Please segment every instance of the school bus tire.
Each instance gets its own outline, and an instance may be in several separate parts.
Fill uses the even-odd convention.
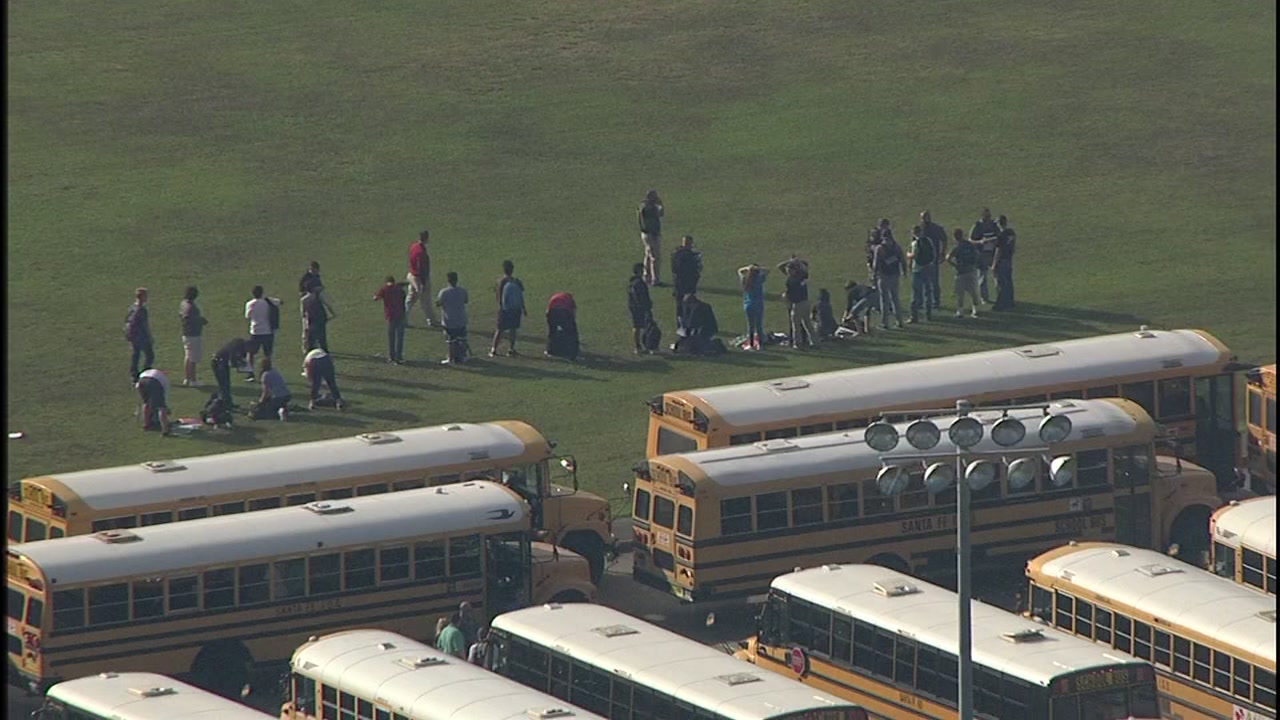
[[[910,574],[910,568],[907,562],[897,555],[890,553],[882,553],[871,558],[868,562],[869,564],[882,566],[905,574]]]
[[[242,643],[237,640],[220,640],[208,644],[201,648],[192,663],[191,674],[195,684],[205,689],[230,698],[238,698],[242,688],[249,683],[250,676],[249,669],[252,662],[252,655]]]
[[[1177,556],[1181,561],[1196,565],[1201,565],[1210,548],[1210,534],[1209,525],[1212,509],[1202,504],[1184,508],[1175,519],[1170,532],[1170,543],[1178,545],[1179,551]]]
[[[589,563],[590,573],[592,582],[598,585],[603,575],[605,567],[605,545],[595,533],[580,530],[567,533],[561,544],[566,548],[583,556]]]
[[[581,603],[585,603],[589,602],[589,598],[581,592],[576,590],[562,590],[552,597],[550,602],[558,604]]]

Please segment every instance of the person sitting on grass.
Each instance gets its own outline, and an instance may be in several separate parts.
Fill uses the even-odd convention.
[[[811,318],[815,331],[818,340],[826,341],[833,338],[838,326],[834,316],[830,293],[826,288],[819,290],[817,303],[811,307]]]
[[[262,370],[259,380],[262,389],[254,419],[268,419],[272,417],[277,417],[282,421],[288,421],[288,405],[292,398],[282,374],[273,367],[270,357],[263,357],[261,364]]]

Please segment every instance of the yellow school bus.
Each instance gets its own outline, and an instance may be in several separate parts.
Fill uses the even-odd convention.
[[[595,600],[586,562],[578,555],[550,547],[535,558],[530,506],[506,486],[485,481],[470,482],[368,497],[315,502],[293,507],[140,528],[114,530],[10,546],[7,550],[7,613],[10,673],[32,688],[97,672],[192,672],[202,686],[234,693],[255,663],[284,659],[311,634],[358,625],[374,625],[420,637],[433,633],[435,620],[467,602],[486,616],[534,602]]]
[[[1272,364],[1250,371],[1247,375],[1247,409],[1246,424],[1248,435],[1248,467],[1253,489],[1261,494],[1276,493],[1276,365]]]
[[[923,481],[924,465],[914,460],[905,492],[891,496],[883,494],[877,482],[883,456],[866,445],[862,430],[783,439],[654,458],[635,467],[632,510],[635,542],[633,576],[691,603],[765,593],[772,577],[800,566],[845,562],[870,562],[921,575],[947,577],[955,567],[955,489],[931,495]],[[1046,412],[1067,415],[1074,425],[1068,438],[1052,447],[1053,456],[1073,458],[1075,474],[1053,477],[1042,457],[1035,477],[1023,487],[1010,483],[1006,471],[986,488],[972,492],[972,555],[975,566],[1021,564],[1026,558],[1074,538],[1118,539],[1131,544],[1164,548],[1176,542],[1183,554],[1197,558],[1209,551],[1208,518],[1220,504],[1212,474],[1198,466],[1155,455],[1156,424],[1137,403],[1125,399],[1052,401]],[[1033,428],[1047,410],[1032,408],[975,412],[972,416],[989,426],[1007,413]],[[1038,452],[996,446],[988,433],[974,451],[999,451],[1008,459],[1040,456]],[[954,452],[945,434],[935,452]],[[1039,442],[1031,432],[1020,447],[1035,448]],[[944,428],[955,418],[939,418],[937,423]]]
[[[1164,716],[1172,718],[1256,719],[1276,717],[1276,599],[1153,551],[1110,543],[1073,543],[1047,552],[1027,563],[1031,615],[1067,632],[1151,662],[1155,666]]]
[[[60,683],[50,688],[42,705],[33,716],[33,720],[272,720],[272,716],[167,676],[151,673],[102,673]]]
[[[1232,503],[1216,511],[1211,518],[1212,556],[1211,567],[1216,574],[1271,595],[1276,596],[1276,497],[1272,495]]]
[[[957,399],[969,399],[974,405],[1023,404],[1054,399],[1124,397],[1138,403],[1163,426],[1179,455],[1214,471],[1224,491],[1236,483],[1235,471],[1244,461],[1243,429],[1235,373],[1245,368],[1221,341],[1201,330],[1148,330],[982,352],[888,364],[765,381],[665,393],[650,400],[646,458],[663,455],[864,427],[886,413],[952,406]]]
[[[845,564],[798,570],[775,578],[759,618],[756,636],[746,641],[737,656],[831,694],[859,703],[880,718],[954,719],[958,717],[958,596],[953,592],[879,566]],[[1096,646],[974,599],[971,603],[972,702],[977,718],[1011,720],[1128,720],[1159,717],[1154,669],[1149,663],[1130,657],[1119,657]]]
[[[576,466],[572,457],[553,454],[555,445],[529,424],[518,421],[497,421],[477,424],[462,423],[362,434],[341,438],[175,460],[168,460],[27,478],[9,488],[8,538],[11,543],[138,527],[447,484],[476,479],[501,480],[531,499],[537,497],[538,527],[549,532],[548,540],[585,556],[591,564],[594,579],[598,581],[614,541],[608,502],[600,496],[577,490]],[[554,483],[553,473],[569,472],[570,487]]]

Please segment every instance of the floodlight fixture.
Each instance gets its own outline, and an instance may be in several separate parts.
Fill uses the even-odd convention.
[[[868,446],[879,452],[888,452],[894,449],[899,443],[899,435],[895,426],[881,419],[869,425],[864,432],[864,440]]]
[[[970,416],[965,416],[956,419],[948,428],[948,437],[954,445],[962,449],[968,449],[980,442],[984,434],[984,428],[979,420]]]
[[[880,470],[877,476],[877,485],[883,495],[890,496],[898,495],[905,490],[909,482],[909,476],[906,468],[899,465],[886,465]]]
[[[1068,485],[1074,480],[1076,473],[1076,462],[1074,456],[1060,456],[1053,459],[1050,463],[1050,481],[1056,487],[1062,487]]]
[[[1011,447],[1020,443],[1026,437],[1026,426],[1022,421],[1014,417],[1010,417],[1007,413],[996,422],[991,431],[991,436],[994,442],[1002,447]]]
[[[993,462],[986,460],[976,460],[969,463],[965,470],[965,480],[972,491],[981,491],[998,478],[998,466]]]
[[[954,465],[949,462],[939,462],[929,465],[924,474],[924,484],[930,494],[937,494],[949,489],[956,480],[956,471]]]
[[[939,443],[941,434],[940,430],[934,422],[928,419],[918,419],[908,425],[905,431],[905,435],[909,444],[917,450],[926,451],[933,449]]]
[[[1042,442],[1049,444],[1053,444],[1064,441],[1072,431],[1072,420],[1065,414],[1046,414],[1039,424],[1038,434]]]
[[[1024,489],[1033,482],[1037,474],[1039,462],[1038,458],[1025,457],[1016,459],[1009,463],[1007,473],[1010,489],[1016,491]]]

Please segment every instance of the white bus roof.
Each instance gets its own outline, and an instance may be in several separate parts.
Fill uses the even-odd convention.
[[[668,456],[682,458],[701,470],[710,479],[722,487],[741,487],[757,483],[879,467],[883,456],[915,452],[903,437],[907,423],[898,423],[900,445],[890,453],[881,453],[864,444],[864,429],[764,441]],[[1086,438],[1124,435],[1132,432],[1139,426],[1130,412],[1145,412],[1135,403],[1123,400],[1097,399],[1093,400],[1062,400],[1049,403],[1050,413],[1067,415],[1072,421],[1072,430],[1065,442],[1077,442]],[[1028,432],[1021,447],[1039,447],[1038,425],[1044,414],[1040,409],[1008,410],[1008,415],[1024,421]],[[970,450],[980,452],[1003,450],[990,438],[990,427],[1005,414],[1003,410],[973,412],[987,428],[982,441]],[[946,429],[955,417],[933,418],[942,432],[942,439],[930,453],[944,454],[954,452],[954,447],[946,436]],[[1005,450],[1011,454],[1018,453],[1018,445]]]
[[[37,482],[44,476],[60,482],[95,510],[130,509],[139,506],[220,495],[234,495],[305,482],[321,483],[342,478],[411,472],[418,469],[462,464],[478,460],[514,458],[525,452],[525,444],[510,430],[496,423],[466,424],[462,423],[375,433],[274,447],[262,448],[166,461],[153,470],[146,463],[27,478]]]
[[[214,567],[235,564],[251,559],[310,553],[318,547],[338,548],[430,534],[449,534],[492,527],[514,529],[528,525],[528,506],[510,490],[493,482],[472,481],[465,483],[224,516],[110,532],[121,533],[126,541],[106,542],[102,532],[8,546],[8,553],[31,559],[43,572],[47,580],[60,586],[178,570],[197,566]],[[330,512],[315,511],[325,505]]]
[[[1161,619],[1165,628],[1181,627],[1216,640],[1226,647],[1268,659],[1273,669],[1276,657],[1276,599],[1155,551],[1111,543],[1091,542],[1047,560],[1040,567],[1041,574],[1061,579],[1122,604],[1139,609]]]
[[[414,720],[536,720],[541,717],[577,720],[604,720],[601,716],[576,708],[563,701],[441,652],[429,646],[398,634],[376,629],[356,629],[310,639],[295,651],[291,661],[293,671],[335,688],[378,703]],[[550,713],[551,709],[561,709],[565,714]]]
[[[166,676],[152,673],[132,672],[128,673],[104,673],[58,683],[48,690],[47,697],[105,718],[120,720],[266,720],[273,717],[233,701]]]
[[[920,642],[958,656],[959,612],[957,594],[899,572],[875,565],[849,564],[820,566],[779,576],[770,585],[776,590],[891,631],[913,637]],[[1062,675],[1094,668],[1142,661],[1132,657],[1109,653],[1098,645],[973,599],[971,609],[973,662],[1043,687]],[[883,593],[876,588],[915,588],[915,592]]]
[[[857,707],[849,703],[736,658],[725,653],[606,606],[590,604],[552,605],[527,608],[499,615],[492,623],[493,628],[566,653],[577,660],[735,720],[762,720],[791,712]]]
[[[1210,366],[1223,360],[1223,351],[1210,337],[1196,330],[1143,330],[1060,342],[887,364],[767,381],[690,390],[685,392],[701,401],[731,426],[753,426],[816,416],[846,414],[860,410],[947,401],[958,398],[956,388],[969,388],[971,393],[1007,392],[1022,396],[1035,389],[1153,372],[1178,367]]]
[[[1259,551],[1272,558],[1276,557],[1276,495],[1271,495],[1231,503],[1229,506],[1217,510],[1214,517],[1215,539],[1233,546],[1245,546]]]

